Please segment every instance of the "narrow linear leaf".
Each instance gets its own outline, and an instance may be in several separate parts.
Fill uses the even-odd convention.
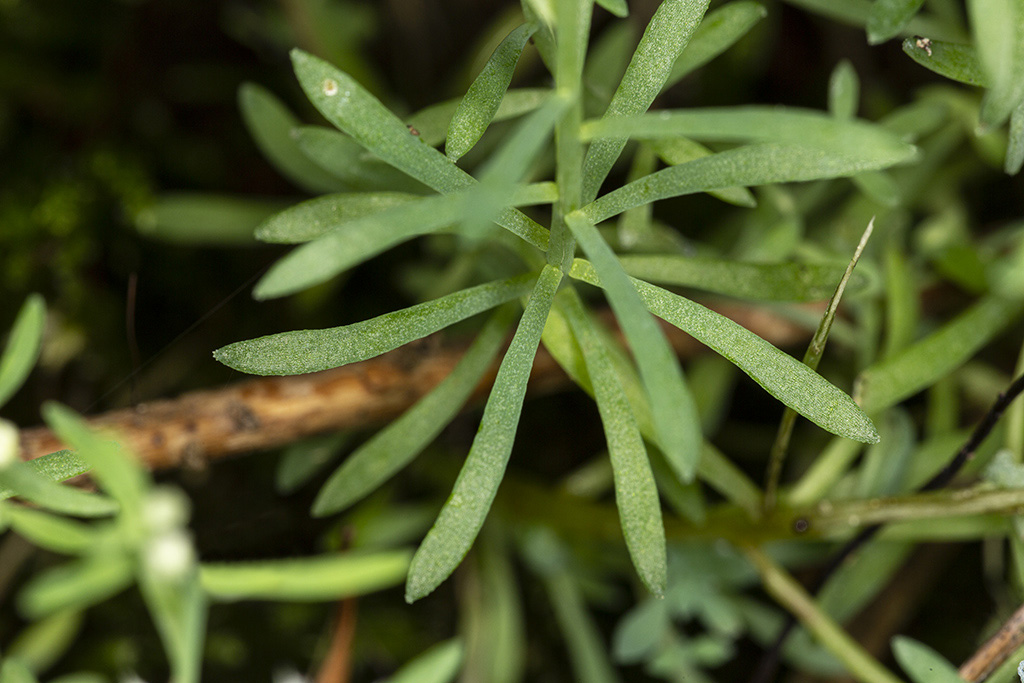
[[[1022,100],[1011,115],[1009,129],[1009,137],[1004,165],[1005,172],[1010,175],[1016,175],[1024,165],[1024,100]]]
[[[466,574],[460,592],[460,630],[465,640],[466,653],[462,669],[463,680],[496,683],[520,683],[525,666],[526,638],[519,586],[508,548],[502,543],[490,543],[486,533],[474,556],[475,564]]]
[[[206,596],[199,582],[198,572],[194,566],[187,577],[176,581],[168,581],[144,571],[138,578],[138,584],[150,614],[156,626],[169,661],[172,680],[176,683],[199,683],[203,661],[208,603]]]
[[[346,326],[314,330],[291,331],[234,343],[216,350],[214,354],[215,359],[239,371],[264,375],[292,375],[328,369],[374,357],[529,292],[536,278],[536,274],[525,274],[514,278],[478,285],[437,299]]]
[[[857,394],[865,412],[875,413],[895,404],[931,385],[964,363],[977,351],[1018,318],[1024,309],[1024,300],[1006,300],[989,294],[953,320],[927,337],[897,354],[865,370],[858,379]]]
[[[448,126],[462,100],[458,98],[429,106],[406,119],[406,123],[418,132],[421,140],[431,146],[437,146],[446,141]],[[497,109],[493,116],[492,122],[516,118],[537,108],[553,93],[550,88],[521,88],[506,90]]]
[[[877,432],[869,419],[850,397],[806,366],[731,320],[681,296],[634,278],[633,283],[639,295],[650,311],[667,322],[688,333],[732,362],[780,401],[829,432],[872,444],[878,440]],[[596,285],[604,286],[594,267],[578,258],[573,265],[571,276]]]
[[[963,678],[959,675],[956,667],[943,657],[930,648],[917,641],[905,636],[896,636],[892,641],[892,648],[895,658],[910,677],[914,683],[963,683]]]
[[[1001,126],[1024,99],[1024,4],[1017,0],[971,0],[967,5],[974,41],[981,66],[988,77],[989,88],[983,97],[979,117],[981,128],[991,128]]]
[[[278,493],[284,495],[293,493],[315,477],[340,455],[340,451],[352,437],[352,432],[342,431],[310,437],[290,444],[283,452],[275,470],[275,488]]]
[[[461,666],[464,652],[463,645],[459,639],[453,639],[437,645],[416,657],[383,683],[446,683],[454,679]]]
[[[966,45],[922,38],[908,38],[903,41],[902,46],[903,51],[920,65],[942,76],[970,85],[983,86],[989,83],[988,77],[983,70],[973,47]]]
[[[911,157],[915,152],[913,147],[907,146],[907,154],[900,159],[890,155],[876,156],[838,155],[824,150],[795,145],[762,144],[743,147],[723,152],[659,171],[604,195],[581,210],[589,222],[598,223],[633,207],[661,199],[740,185],[757,185],[786,182],[792,182],[850,176],[863,171],[884,168]]]
[[[31,294],[23,303],[13,325],[2,355],[0,355],[0,406],[6,403],[21,386],[33,368],[41,350],[46,314],[46,308],[44,298],[37,294]]]
[[[80,459],[71,450],[63,450],[35,458],[25,463],[27,467],[31,468],[51,481],[63,481],[80,475],[89,471],[90,466]],[[0,501],[16,495],[13,490],[0,486]]]
[[[80,610],[65,610],[25,626],[10,643],[6,651],[5,662],[14,659],[21,660],[33,671],[46,671],[59,661],[75,642],[81,633],[85,615]],[[7,678],[4,672],[0,669],[0,679],[7,683],[17,683],[12,679]],[[94,680],[87,683],[108,683],[101,677],[99,681]],[[59,683],[60,679],[51,679],[49,683]]]
[[[313,240],[356,220],[417,199],[416,195],[399,192],[365,192],[332,194],[299,203],[263,221],[255,230],[255,239],[270,243],[300,243]]]
[[[21,591],[17,597],[18,610],[27,618],[35,620],[65,609],[81,609],[103,601],[128,587],[133,581],[134,563],[127,555],[112,553],[93,556],[62,565],[32,579]]]
[[[262,86],[252,83],[244,83],[239,87],[238,100],[244,123],[263,155],[287,178],[301,188],[313,193],[331,192],[343,189],[343,183],[308,158],[299,147],[291,132],[301,123],[276,96]]]
[[[665,85],[676,59],[687,45],[708,7],[708,0],[666,0],[659,5],[647,27],[605,114],[606,118],[640,114],[648,109]],[[594,198],[626,143],[625,137],[610,136],[591,145],[585,157],[583,175],[583,201],[588,202]]]
[[[874,45],[884,42],[900,34],[922,6],[924,0],[874,0],[868,18],[867,25],[868,43]]]
[[[788,4],[794,5],[847,24],[862,28],[866,26],[871,12],[872,0],[786,0]],[[937,39],[965,43],[970,39],[965,35],[958,22],[954,23],[932,15],[920,14],[911,19],[904,29],[906,33],[930,37]]]
[[[446,155],[453,161],[457,161],[477,143],[494,117],[511,81],[517,63],[529,39],[536,30],[537,26],[524,23],[508,34],[493,52],[459,104],[449,124],[445,149]]]
[[[483,524],[506,468],[516,431],[529,374],[552,301],[562,276],[560,270],[549,265],[544,268],[535,286],[510,346],[501,363],[475,439],[465,463],[456,481],[451,495],[413,558],[406,587],[406,601],[412,602],[430,593],[453,572],[468,551]]]
[[[844,59],[837,64],[830,77],[828,99],[829,104],[828,109],[832,116],[841,121],[849,121],[854,119],[859,108],[860,94],[860,86],[858,77],[854,68],[848,60]]]
[[[664,454],[679,478],[686,483],[693,479],[699,458],[702,437],[696,407],[677,360],[661,330],[646,309],[629,277],[622,269],[615,255],[594,226],[576,212],[566,217],[566,221],[584,251],[591,260],[595,277],[599,274],[602,285],[629,344],[650,402],[655,431]]]
[[[671,138],[663,138],[645,141],[645,145],[650,147],[667,164],[673,166],[708,156],[713,154],[712,150],[697,142],[684,137],[679,136]],[[757,204],[757,200],[748,188],[742,187],[735,187],[712,191],[708,193],[725,202],[753,209]]]
[[[392,550],[369,553],[352,552],[297,559],[231,563],[204,563],[200,569],[200,581],[203,588],[212,599],[220,601],[250,600],[301,601],[326,601],[366,594],[400,584],[408,569],[411,553],[407,550]]]
[[[254,231],[261,222],[287,206],[287,202],[202,193],[170,193],[161,196],[152,204],[141,210],[135,217],[135,224],[141,235],[169,242],[190,245],[217,245],[230,246],[255,244]]]
[[[84,523],[24,506],[10,506],[5,509],[5,519],[17,533],[37,546],[55,552],[71,554],[80,554],[88,551],[96,546],[100,536],[96,529]]]
[[[425,144],[408,130],[407,126],[348,75],[325,62],[300,50],[293,50],[292,59],[296,74],[306,94],[319,111],[332,123],[378,157],[441,193],[452,193],[473,184],[473,179],[434,148]],[[534,246],[543,250],[547,248],[547,231],[520,212],[510,208],[502,211],[498,219],[498,223]]]
[[[596,0],[596,3],[614,15],[621,18],[628,16],[628,7],[625,0]]]
[[[614,475],[616,500],[624,536],[634,565],[645,586],[656,596],[663,597],[667,580],[667,562],[664,529],[658,492],[641,434],[612,362],[587,315],[579,298],[568,297],[565,310],[584,357],[603,425]]]
[[[510,310],[504,309],[497,312],[484,327],[458,364],[446,378],[405,413],[348,456],[345,461],[325,482],[312,506],[312,516],[320,517],[338,512],[370,493],[414,459],[443,429],[454,417],[465,403],[500,350],[510,321]]]
[[[91,467],[93,477],[104,491],[118,501],[126,514],[137,514],[143,497],[149,483],[147,474],[137,460],[124,452],[118,443],[90,428],[83,418],[68,408],[55,402],[49,402],[43,405],[42,411],[45,422],[63,442],[72,447],[80,459]]]
[[[664,88],[670,87],[690,73],[698,69],[725,51],[750,31],[750,29],[768,14],[764,5],[748,0],[740,0],[720,7],[708,13],[700,23],[689,42],[674,63]]]
[[[733,142],[789,143],[822,150],[849,158],[891,165],[907,160],[914,152],[913,147],[879,125],[860,120],[843,120],[819,111],[798,108],[747,106],[746,107],[714,108],[666,111],[636,116],[607,117],[583,123],[581,134],[584,139],[600,139],[606,136],[651,138],[684,136],[700,140],[715,140]]]
[[[845,263],[744,263],[731,260],[655,254],[627,254],[618,257],[623,268],[628,274],[646,281],[667,285],[691,287],[745,299],[769,301],[820,301],[829,297],[834,290],[835,284],[844,274]],[[852,280],[852,290],[863,289],[867,283],[866,277],[857,277]]]
[[[26,463],[12,462],[0,470],[0,488],[11,491],[14,495],[50,510],[73,516],[92,517],[111,515],[119,510],[118,504],[113,500],[103,495],[89,492],[70,486],[59,484]]]
[[[297,127],[293,132],[297,144],[303,153],[312,161],[340,179],[353,191],[399,191],[417,194],[431,194],[431,188],[383,161],[365,149],[352,138],[336,129],[322,126],[309,125]]]

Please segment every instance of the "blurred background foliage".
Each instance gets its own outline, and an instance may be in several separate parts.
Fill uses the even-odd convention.
[[[210,351],[226,343],[284,329],[343,324],[409,303],[424,273],[408,266],[430,260],[435,241],[402,247],[360,268],[357,289],[338,281],[295,298],[255,304],[248,295],[252,282],[282,250],[260,245],[193,246],[150,240],[143,229],[156,199],[179,191],[286,205],[306,196],[263,159],[237,111],[239,85],[254,81],[278,95],[307,121],[317,120],[292,76],[287,51],[297,45],[346,69],[399,114],[460,95],[513,20],[514,4],[498,0],[223,0],[203,2],[192,0],[0,0],[0,329],[6,329],[28,292],[42,292],[50,305],[49,334],[41,364],[5,416],[23,425],[36,424],[40,402],[54,397],[87,414],[230,381],[237,375],[210,359]],[[473,417],[459,420],[401,482],[401,494],[383,491],[341,522],[308,517],[315,485],[281,496],[275,488],[277,454],[263,454],[203,470],[163,474],[186,488],[193,500],[194,527],[201,556],[209,560],[289,556],[332,547],[418,540],[432,519],[434,506],[417,503],[419,490],[444,491],[455,463],[447,451],[463,452],[476,426]],[[862,30],[781,2],[765,1],[768,17],[733,48],[663,96],[662,107],[709,106],[764,102],[823,108],[835,64],[849,59],[860,79],[862,116],[876,121],[925,87],[949,83],[905,57],[898,40],[869,47]],[[958,199],[942,211],[910,206],[898,221],[934,219],[916,246],[927,248],[930,234],[945,248],[927,252],[938,286],[927,289],[937,320],[961,309],[976,291],[962,262],[980,258],[971,245],[1024,216],[1022,178],[1002,174],[999,132],[987,137],[957,136],[950,144],[935,182]],[[500,533],[470,560],[458,580],[410,608],[389,593],[361,598],[356,671],[362,681],[382,675],[480,614],[481,587],[509,568]],[[206,674],[209,680],[260,680],[284,666],[303,670],[323,650],[335,610],[331,605],[240,603],[211,611]],[[687,605],[685,595],[717,595],[722,568],[708,563],[713,554],[676,551],[670,569],[689,581],[666,606],[642,604],[632,621],[700,620],[710,624],[706,638],[656,658],[656,645],[618,633],[615,655],[625,662],[651,661],[648,672],[722,667],[720,680],[740,680],[747,672],[726,635],[748,604]],[[161,645],[137,594],[129,592],[55,628],[52,642],[70,645],[50,673],[88,669],[115,673],[132,670],[148,680],[162,679]],[[923,606],[903,631],[966,657],[974,647],[959,634],[975,631],[991,612],[991,566],[974,547],[969,553],[932,548],[919,563],[919,580],[946,595],[974,596],[954,604],[963,619],[950,620],[948,603]],[[519,444],[513,467],[549,481],[567,475],[602,447],[596,415],[585,396],[575,393],[528,402],[520,435],[545,434],[545,439]],[[522,664],[532,681],[564,681],[572,677],[544,590],[557,592],[564,567],[545,565],[542,539],[526,544],[540,582],[522,581],[524,618],[531,624]],[[754,477],[781,410],[748,386],[737,386],[733,412],[720,416],[717,443],[738,460],[755,455]],[[0,568],[16,567],[15,574],[0,574],[0,648],[25,626],[11,606],[12,585],[55,560],[8,535],[0,543]],[[629,585],[587,580],[587,567],[574,567],[606,641],[635,597]],[[996,344],[987,364],[966,375],[967,421],[1003,385],[998,368],[1012,368],[1018,349]],[[732,209],[708,197],[688,198],[689,226],[718,226]],[[653,0],[629,2],[637,32],[658,4]],[[930,10],[962,18],[962,2],[941,0],[927,3]],[[729,374],[710,359],[690,369],[709,378]],[[524,59],[515,81],[528,86],[540,70]],[[976,106],[977,93],[959,88],[965,112]],[[623,669],[630,680],[649,680],[639,665]],[[695,228],[687,239],[728,240]],[[610,16],[599,11],[593,32],[599,35]],[[751,575],[726,578],[743,586]],[[810,438],[805,455],[823,442]],[[671,214],[672,201],[656,209]]]

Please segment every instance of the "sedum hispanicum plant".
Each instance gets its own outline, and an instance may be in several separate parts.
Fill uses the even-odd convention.
[[[762,10],[751,2],[720,8],[705,31],[697,33],[709,6],[706,1],[667,1],[658,6],[609,101],[587,110],[584,76],[592,9],[591,2],[523,3],[524,21],[500,43],[438,136],[426,122],[404,123],[349,75],[298,49],[291,54],[296,75],[311,103],[338,130],[301,128],[295,145],[313,160],[337,155],[358,165],[354,145],[434,191],[423,195],[341,192],[305,202],[265,220],[255,232],[260,240],[301,244],[272,266],[253,289],[259,299],[287,296],[319,284],[400,243],[424,235],[450,230],[467,244],[494,241],[506,248],[512,276],[473,285],[413,306],[343,327],[286,332],[232,344],[214,352],[219,361],[249,374],[278,375],[314,372],[370,358],[492,309],[497,309],[458,369],[427,398],[351,456],[324,487],[313,508],[318,515],[336,512],[376,488],[420,451],[453,416],[495,356],[505,330],[514,327],[471,448],[449,498],[413,558],[405,591],[410,602],[431,593],[460,564],[478,535],[500,485],[513,446],[529,372],[538,346],[576,345],[582,354],[583,384],[595,397],[605,430],[624,538],[639,577],[654,595],[664,595],[667,573],[665,534],[647,448],[658,449],[678,483],[691,486],[702,468],[729,467],[705,447],[695,398],[656,318],[682,329],[728,359],[782,403],[832,434],[874,444],[879,437],[869,417],[846,393],[809,368],[722,315],[654,283],[690,276],[705,289],[731,291],[737,281],[756,288],[756,278],[782,286],[790,264],[745,271],[728,263],[700,264],[672,252],[621,260],[614,240],[598,228],[607,221],[670,197],[727,190],[751,204],[748,187],[862,175],[913,162],[919,150],[885,126],[823,111],[767,107],[647,111],[664,88],[739,38]],[[470,175],[456,163],[480,141],[505,102],[525,95],[508,89],[516,65],[531,37],[551,77],[551,87],[520,110],[520,120]],[[636,140],[673,158],[668,167],[642,174],[623,185],[608,189],[606,179],[625,148]],[[607,338],[595,330],[588,286],[600,287],[625,336],[633,363],[617,370]],[[835,287],[843,266],[806,270],[798,286]],[[636,371],[641,387],[631,403],[620,375]],[[523,307],[516,323],[508,307]],[[644,433],[635,411],[645,410]],[[715,152],[702,143],[725,144]]]

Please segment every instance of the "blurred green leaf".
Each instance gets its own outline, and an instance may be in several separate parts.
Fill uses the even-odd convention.
[[[675,61],[664,87],[670,87],[689,74],[724,52],[749,32],[751,28],[767,15],[767,10],[762,4],[748,0],[731,2],[708,13],[700,23],[689,42]]]
[[[624,17],[628,16],[628,7],[625,0],[596,0],[596,3],[617,17]]]
[[[100,555],[93,555],[59,566],[33,578],[23,587],[17,598],[18,607],[23,615],[31,619],[38,619],[65,609],[82,609],[105,600],[131,585],[136,562],[123,553],[104,553]]]
[[[39,294],[31,294],[23,303],[12,327],[0,359],[0,406],[6,403],[25,381],[35,364],[41,349],[46,316],[46,307],[44,299]]]
[[[1009,129],[1009,138],[1004,167],[1005,172],[1010,175],[1016,175],[1024,164],[1024,100],[1022,100],[1011,115]]]
[[[450,374],[430,392],[399,418],[393,421],[349,456],[324,484],[312,506],[312,515],[318,517],[332,514],[347,507],[375,489],[414,459],[444,428],[455,417],[492,363],[504,341],[510,320],[510,309],[504,308],[498,311],[479,333],[476,339]]]
[[[874,0],[868,18],[867,24],[868,42],[875,45],[886,41],[902,33],[910,21],[916,14],[925,0]]]
[[[25,627],[10,644],[7,650],[7,656],[19,660],[35,673],[41,673],[47,670],[62,657],[80,633],[85,616],[81,610],[72,609],[58,612]],[[0,672],[0,679],[6,683],[7,679]]]
[[[312,241],[361,218],[378,213],[417,199],[416,195],[398,192],[363,192],[355,193],[329,194],[297,204],[268,218],[258,225],[254,233],[255,238],[263,242],[292,244]]]
[[[406,587],[406,601],[412,602],[429,594],[452,573],[471,547],[487,515],[504,473],[516,433],[527,382],[551,303],[562,277],[560,270],[547,264],[538,279],[512,341],[501,363],[473,444],[448,500],[413,558]]]
[[[615,118],[643,113],[648,109],[666,84],[676,59],[686,46],[707,10],[709,0],[667,0],[659,5],[648,25],[604,116]],[[583,201],[588,202],[596,196],[604,180],[626,144],[626,137],[612,134],[607,138],[595,141],[587,150],[583,173]]]
[[[612,651],[616,662],[623,664],[632,664],[644,661],[658,648],[671,633],[671,621],[668,611],[666,600],[647,600],[641,602],[626,613],[617,625],[614,633]]]
[[[628,254],[618,257],[623,269],[632,276],[660,284],[690,287],[741,298],[766,301],[821,301],[830,297],[845,268],[844,263],[745,263],[732,260],[656,254]],[[867,283],[865,276],[854,277],[850,290],[854,292],[865,287]]]
[[[287,178],[301,188],[312,193],[332,192],[345,189],[340,181],[308,158],[299,147],[292,131],[301,123],[276,96],[261,86],[253,83],[243,83],[238,90],[239,107],[246,126],[265,158],[269,161]]]
[[[330,434],[315,436],[295,442],[286,447],[280,458],[275,474],[275,487],[278,493],[285,494],[293,493],[335,460],[343,446],[351,439],[351,432],[339,432]]]
[[[296,128],[293,134],[300,149],[309,159],[339,178],[354,191],[389,192],[397,191],[419,194],[430,193],[430,188],[414,178],[393,167],[366,150],[357,142],[347,135],[333,128],[309,125]]]
[[[140,234],[170,242],[192,245],[235,246],[255,243],[254,231],[260,223],[287,206],[288,202],[276,200],[258,200],[250,198],[198,193],[175,193],[163,195],[136,215],[135,222]]]
[[[194,565],[185,577],[166,578],[155,575],[152,571],[143,572],[139,578],[139,586],[150,613],[156,625],[169,660],[172,679],[176,683],[199,683],[203,661],[207,611],[207,600],[200,582],[198,572]]]
[[[4,657],[1,665],[0,663],[0,679],[5,683],[39,683],[27,664],[17,657]]]
[[[446,683],[454,679],[460,668],[462,661],[464,649],[460,639],[453,639],[437,645],[416,657],[383,683]]]
[[[447,156],[453,161],[457,161],[476,144],[494,117],[511,81],[515,68],[528,40],[536,30],[536,26],[524,23],[507,35],[493,52],[459,104],[448,126],[445,150]]]
[[[837,119],[843,121],[849,121],[855,118],[859,107],[860,93],[860,85],[855,69],[849,61],[845,59],[839,62],[832,72],[829,82],[829,112]]]
[[[47,509],[69,515],[88,517],[94,517],[111,515],[119,510],[118,504],[113,500],[103,495],[85,491],[74,487],[57,483],[26,463],[13,462],[0,469],[0,486],[17,496]]]
[[[210,598],[219,601],[250,600],[303,601],[330,601],[369,593],[399,585],[406,575],[412,553],[407,550],[389,550],[362,553],[352,552],[296,559],[227,563],[203,563],[200,569],[200,583]]]
[[[858,379],[857,394],[861,405],[867,413],[875,413],[895,404],[929,386],[964,363],[1001,331],[1015,321],[1024,309],[1024,300],[1007,300],[989,294],[957,317],[925,338],[865,370]]]
[[[26,466],[35,470],[41,475],[53,481],[63,481],[84,474],[91,468],[70,450],[62,450],[35,458],[25,463]],[[11,489],[0,487],[0,501],[9,498],[16,494]]]
[[[467,645],[462,675],[462,681],[487,681],[491,683],[520,683],[526,664],[526,637],[520,591],[512,563],[509,550],[495,542],[485,533],[469,561],[477,560],[462,577],[459,603],[460,609],[460,630]]]
[[[423,142],[409,131],[406,125],[349,76],[319,59],[299,50],[293,50],[292,58],[296,73],[309,99],[329,121],[383,160],[442,193],[452,193],[473,184],[473,179],[438,151]],[[510,208],[502,211],[497,222],[535,247],[547,249],[547,231],[518,211]]]
[[[911,678],[914,683],[963,683],[963,679],[959,675],[956,668],[943,657],[930,648],[910,638],[903,636],[896,636],[892,641],[892,649],[896,659]]]
[[[417,131],[421,140],[431,146],[437,146],[446,140],[448,126],[462,99],[451,100],[430,106],[414,114],[406,120],[408,125]],[[492,122],[506,120],[526,114],[540,106],[553,92],[548,88],[520,88],[506,90],[498,107],[492,118]]]
[[[686,332],[728,359],[779,400],[827,431],[859,441],[874,443],[879,438],[870,420],[850,397],[803,364],[727,318],[683,297],[634,278],[633,283],[640,297],[652,313]],[[594,268],[586,262],[578,259],[573,264],[571,276],[596,285],[600,282]]]
[[[525,294],[533,286],[536,274],[525,274],[518,277],[475,286],[440,298],[349,325],[327,329],[291,331],[234,343],[216,350],[213,356],[220,362],[242,372],[267,375],[292,375],[323,370],[374,357]]]
[[[657,440],[668,461],[680,479],[686,483],[693,479],[700,455],[701,433],[696,407],[677,360],[662,332],[647,310],[613,252],[592,224],[575,211],[565,219],[583,250],[592,261],[594,278],[599,277],[612,308],[629,344],[649,399]]]
[[[103,535],[96,528],[80,522],[24,506],[8,506],[4,512],[5,520],[15,531],[35,545],[56,552],[75,554],[87,553],[97,545]]]
[[[578,297],[568,296],[564,309],[584,357],[603,425],[615,481],[615,498],[627,547],[638,574],[646,587],[656,596],[663,596],[667,579],[667,564],[664,529],[659,498],[646,449],[631,408],[609,357]]]
[[[971,85],[982,86],[989,84],[988,78],[984,72],[973,47],[959,44],[921,38],[907,38],[902,43],[903,51],[919,64],[932,71],[948,78]]]
[[[983,70],[987,74],[988,88],[982,100],[979,118],[981,128],[992,128],[1002,125],[1024,99],[1024,5],[1018,0],[969,0],[967,7],[978,57]]]

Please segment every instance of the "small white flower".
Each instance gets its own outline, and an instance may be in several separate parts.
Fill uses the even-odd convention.
[[[153,489],[148,495],[143,508],[143,516],[147,529],[156,535],[184,526],[189,517],[190,502],[185,495],[177,489],[165,486]]]
[[[143,560],[146,566],[155,577],[170,581],[179,580],[185,577],[195,564],[196,557],[190,536],[184,530],[176,529],[153,537],[144,547]]]
[[[4,419],[0,419],[0,468],[5,467],[19,460],[20,451],[19,434],[17,427],[12,423]]]

